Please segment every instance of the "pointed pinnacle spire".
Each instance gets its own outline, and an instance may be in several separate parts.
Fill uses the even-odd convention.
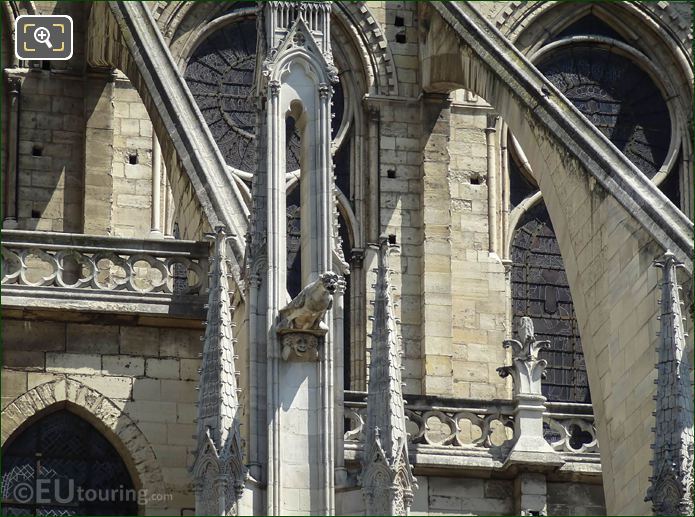
[[[234,348],[232,295],[230,291],[227,256],[228,240],[224,227],[215,227],[215,233],[208,236],[214,242],[209,283],[207,323],[203,340],[203,354],[200,372],[199,395],[197,406],[197,447],[192,471],[197,488],[196,503],[196,515],[232,515],[236,513],[237,503],[244,489],[247,472],[244,463],[238,411],[239,407],[237,377]],[[221,481],[222,485],[216,492],[217,498],[203,497],[204,489]]]
[[[693,515],[693,404],[689,368],[685,353],[686,345],[677,274],[677,269],[682,265],[669,250],[653,264],[662,270],[660,310],[660,328],[658,349],[656,407],[654,414],[656,422],[654,443],[653,475],[645,500],[651,501],[655,515]]]
[[[366,429],[363,457],[362,488],[367,507],[367,513],[373,515],[405,515],[413,497],[413,491],[417,486],[411,471],[408,455],[401,373],[401,350],[397,334],[390,281],[389,254],[398,248],[389,244],[387,237],[380,237],[378,245],[370,245],[377,253],[377,259],[373,327],[371,335],[371,356],[368,389]],[[385,468],[389,473],[390,483],[381,474]]]
[[[198,433],[199,441],[208,431],[217,448],[222,448],[232,427],[239,404],[236,394],[237,386],[234,357],[233,312],[228,282],[227,245],[228,237],[224,227],[220,226],[210,238],[214,240],[214,253],[212,258],[208,298],[208,310],[203,349],[198,407]]]

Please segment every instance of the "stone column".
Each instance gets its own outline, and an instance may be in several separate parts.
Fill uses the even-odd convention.
[[[488,204],[489,249],[490,253],[498,254],[498,220],[497,216],[498,204],[498,193],[496,147],[495,143],[496,125],[498,119],[498,115],[487,115],[487,126],[485,130],[486,135],[487,155],[487,182]]]
[[[86,97],[85,102],[86,127],[85,131],[84,190],[84,214],[83,223],[84,233],[96,235],[108,235],[112,233],[112,212],[114,196],[113,179],[114,104],[113,102],[116,73],[108,70],[95,70],[87,73],[85,84]]]
[[[369,219],[368,234],[368,238],[374,243],[380,234],[381,229],[380,214],[380,176],[379,165],[380,143],[380,111],[377,106],[371,105],[368,110],[368,128],[367,132],[368,136],[368,145],[369,167],[368,172],[370,192],[368,198]]]
[[[451,396],[454,391],[453,374],[453,331],[451,286],[452,282],[451,259],[451,199],[448,182],[449,177],[450,101],[448,96],[437,94],[427,94],[422,100],[423,147],[422,184],[423,230],[421,273],[421,304],[422,310],[421,339],[421,350],[424,394],[431,395]]]
[[[351,314],[351,333],[352,339],[350,353],[350,370],[351,390],[366,391],[366,343],[363,335],[365,310],[363,305],[365,300],[364,289],[365,282],[363,266],[364,260],[364,250],[355,249],[352,253],[352,257],[350,262],[351,288],[350,294],[351,298],[350,306]]]
[[[151,225],[150,238],[162,238],[163,236],[161,225],[161,170],[162,166],[161,153],[161,148],[155,132],[153,130],[152,141],[152,192],[151,215]]]
[[[277,515],[281,513],[282,503],[282,475],[280,451],[281,430],[280,385],[280,345],[275,330],[275,322],[279,310],[286,302],[286,234],[283,216],[286,212],[284,165],[281,160],[285,156],[277,151],[281,147],[284,151],[284,140],[281,136],[279,98],[281,84],[277,81],[272,81],[268,84],[267,125],[268,149],[266,189],[267,208],[266,215],[267,268],[264,281],[267,297],[266,316],[267,348],[267,379],[268,399],[267,410],[268,432],[268,496],[268,515]]]
[[[11,76],[7,78],[8,97],[9,101],[8,112],[9,117],[6,148],[7,150],[7,157],[4,186],[4,200],[3,229],[14,229],[18,227],[18,147],[19,126],[21,85],[21,78]]]
[[[507,144],[508,136],[508,126],[503,121],[500,138],[500,162],[501,190],[502,194],[501,201],[501,247],[499,251],[503,260],[507,260],[510,258],[505,251],[507,248],[506,243],[511,238],[510,233],[513,230],[509,228],[510,196],[509,156]]]

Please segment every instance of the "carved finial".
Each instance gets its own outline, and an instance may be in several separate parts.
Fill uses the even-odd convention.
[[[512,349],[512,365],[497,368],[499,375],[504,378],[511,375],[514,383],[514,391],[518,394],[526,394],[541,395],[541,379],[545,377],[545,369],[547,365],[547,361],[538,357],[539,351],[550,347],[550,341],[537,341],[535,338],[533,321],[528,317],[521,317],[517,324],[517,334],[520,340],[504,340],[503,347]]]
[[[529,340],[533,341],[535,337],[534,330],[533,320],[529,317],[524,316],[519,319],[517,326],[517,332],[520,342],[526,344]]]

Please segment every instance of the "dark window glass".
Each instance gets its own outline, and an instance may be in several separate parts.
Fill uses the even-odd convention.
[[[138,511],[137,496],[125,464],[113,446],[91,425],[69,411],[62,410],[47,415],[31,425],[4,447],[2,453],[2,515],[136,515]]]
[[[512,243],[511,258],[513,262],[511,280],[514,329],[520,316],[528,316],[533,319],[537,340],[550,340],[551,349],[540,354],[548,361],[547,375],[542,384],[543,394],[552,401],[590,402],[588,382],[575,313],[560,251],[545,205],[541,202],[525,214],[519,224]]]
[[[579,45],[559,49],[544,57],[537,65],[540,71],[639,169],[651,179],[665,162],[671,137],[671,125],[667,106],[659,90],[647,73],[627,58],[594,45]]]
[[[256,99],[253,89],[256,59],[256,22],[254,18],[248,18],[229,25],[213,33],[195,50],[188,63],[184,76],[195,100],[198,105],[227,164],[242,171],[253,173],[257,170],[256,141]],[[299,169],[300,141],[299,131],[292,124],[288,124],[286,167],[288,172]],[[334,117],[332,130],[334,137],[342,121],[344,106],[342,86],[338,83],[334,85],[333,104]]]

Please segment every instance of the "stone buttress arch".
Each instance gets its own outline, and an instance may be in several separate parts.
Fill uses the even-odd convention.
[[[2,410],[2,426],[0,438],[0,445],[4,446],[7,441],[14,433],[32,422],[48,409],[59,407],[70,410],[96,427],[112,444],[120,454],[129,470],[137,489],[146,489],[148,494],[165,494],[165,485],[161,468],[154,452],[147,439],[134,421],[105,395],[73,379],[66,378],[38,385],[18,397]]]
[[[566,270],[580,331],[599,434],[605,494],[609,513],[644,513],[648,505],[628,489],[635,477],[646,487],[650,473],[648,446],[652,439],[649,427],[642,425],[654,409],[653,368],[657,343],[657,274],[652,261],[670,248],[684,264],[684,275],[692,275],[693,263],[692,223],[568,101],[544,76],[469,3],[433,3],[421,6],[421,19],[427,29],[420,43],[423,86],[426,91],[447,92],[461,87],[474,92],[490,103],[508,125],[526,153],[554,226]],[[645,444],[648,453],[636,456],[640,461],[627,464],[623,461],[625,443]]]

